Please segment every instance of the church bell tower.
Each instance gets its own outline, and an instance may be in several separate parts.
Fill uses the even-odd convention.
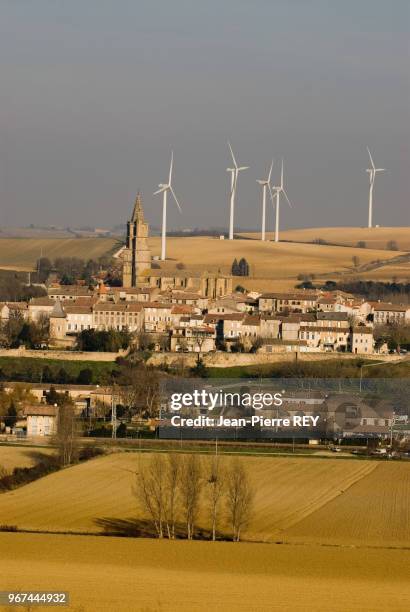
[[[141,194],[138,192],[135,202],[133,212],[131,218],[127,223],[127,232],[125,248],[122,253],[123,265],[123,287],[136,287],[143,283],[145,271],[151,269],[151,252],[148,245],[149,226],[144,220]]]

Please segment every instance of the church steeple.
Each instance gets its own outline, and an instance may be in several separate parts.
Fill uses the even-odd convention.
[[[127,223],[126,247],[123,253],[123,286],[134,287],[143,280],[143,273],[151,267],[151,255],[147,240],[149,233],[149,228],[144,219],[144,215],[142,205],[142,198],[140,192],[138,192],[135,201],[131,218]]]
[[[131,222],[135,222],[142,223],[144,222],[144,217],[142,205],[142,199],[141,194],[142,193],[138,192],[136,198],[132,215],[131,220]]]

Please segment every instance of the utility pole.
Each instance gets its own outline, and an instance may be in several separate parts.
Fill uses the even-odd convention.
[[[114,395],[114,386],[112,387],[111,406],[111,414],[112,434],[112,439],[116,439],[117,419],[116,411],[116,407]]]
[[[374,367],[380,365],[396,365],[401,363],[407,359],[403,359],[393,362],[387,362],[383,361],[379,362],[364,364],[360,366],[360,372],[359,391],[361,394],[362,390],[363,370],[363,369],[367,367]]]

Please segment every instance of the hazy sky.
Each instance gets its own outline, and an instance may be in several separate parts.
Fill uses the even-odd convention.
[[[251,166],[239,177],[236,225],[257,227],[260,223],[260,191],[255,179],[264,177],[271,158],[285,157],[285,181],[294,208],[282,207],[283,226],[364,225],[367,218],[368,178],[366,144],[371,148],[376,164],[390,169],[375,181],[374,222],[386,225],[410,224],[410,113],[409,54],[410,6],[409,0],[201,0],[0,0],[0,225],[41,224],[110,226],[127,220],[137,189],[142,191],[148,221],[159,225],[161,201],[152,195],[158,182],[166,180],[171,146],[175,152],[174,187],[184,209],[181,217],[171,201],[168,220],[173,227],[228,225],[228,175],[225,168],[231,164],[226,142],[229,137],[239,162]],[[274,219],[270,209],[269,228]]]

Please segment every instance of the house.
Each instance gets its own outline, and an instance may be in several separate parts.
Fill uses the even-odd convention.
[[[87,329],[92,329],[94,324],[93,313],[93,306],[90,302],[87,304],[81,305],[78,299],[75,303],[68,303],[63,307],[66,314],[66,334],[76,334]]]
[[[214,314],[216,315],[209,314],[205,316],[204,321],[205,324],[216,324],[217,328],[225,340],[234,340],[240,338],[240,331],[244,317],[244,313],[229,313],[227,314]]]
[[[125,330],[132,332],[138,332],[142,330],[144,325],[144,304],[137,302],[128,302],[122,303],[103,302],[93,305],[93,319],[92,328],[99,330],[106,330],[113,329],[118,331]]]
[[[279,338],[281,322],[281,318],[275,315],[261,314],[260,319],[260,336],[265,339],[272,338]]]
[[[351,352],[357,354],[363,353],[364,354],[369,354],[374,352],[374,347],[373,328],[369,326],[361,325],[352,328],[351,332],[350,347]]]
[[[38,298],[32,298],[28,304],[29,319],[35,322],[40,320],[41,317],[49,317],[54,307],[56,301],[48,297],[40,297]]]
[[[171,334],[171,351],[178,352],[189,352],[206,353],[215,350],[216,331],[214,327],[202,325],[203,326],[188,326],[184,327],[180,326],[174,327]]]
[[[317,292],[304,291],[297,293],[266,293],[261,295],[258,300],[258,307],[261,312],[271,312],[284,313],[288,312],[295,313],[304,313],[316,310],[318,300],[321,295]]]
[[[61,285],[57,287],[48,287],[48,297],[53,300],[70,301],[74,301],[81,297],[93,297],[93,292],[87,287],[76,285]]]
[[[185,291],[179,291],[171,290],[173,291],[161,292],[160,296],[161,300],[168,302],[175,305],[179,305],[192,306],[198,309],[202,310],[208,307],[208,298],[200,296],[198,293]]]
[[[218,299],[213,300],[209,303],[208,310],[208,314],[232,314],[239,313],[240,310],[236,301],[232,296],[228,296]]]
[[[281,325],[281,339],[286,341],[297,340],[299,339],[299,333],[301,322],[301,315],[293,314],[295,315],[289,315],[286,317],[281,317],[282,320]]]
[[[239,336],[246,348],[250,348],[255,342],[258,337],[259,339],[261,334],[260,325],[260,318],[258,315],[248,314],[243,318],[241,327],[239,329]]]
[[[397,324],[405,323],[410,320],[410,305],[396,304],[381,302],[370,302],[372,310],[374,325]]]
[[[9,314],[9,318],[15,316],[19,316],[23,318],[25,320],[29,319],[29,313],[28,304],[25,302],[7,302],[7,305]]]
[[[163,332],[171,328],[173,320],[171,314],[173,307],[171,304],[157,302],[143,303],[144,326],[145,332]],[[185,312],[180,314],[186,314]]]
[[[58,407],[46,405],[40,405],[36,406],[25,406],[23,412],[27,420],[27,437],[34,437],[38,436],[45,437],[53,436],[57,433],[57,429]]]

